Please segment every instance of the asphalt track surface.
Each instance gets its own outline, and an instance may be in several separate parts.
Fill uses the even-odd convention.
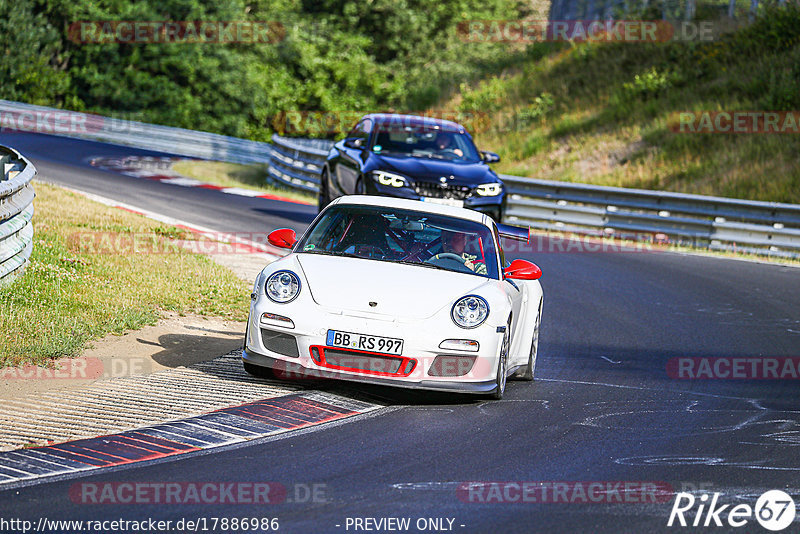
[[[800,416],[798,380],[674,379],[667,371],[669,359],[680,357],[800,357],[800,268],[669,253],[645,252],[519,253],[542,267],[545,302],[536,382],[511,382],[501,402],[324,382],[313,386],[386,404],[386,408],[370,415],[296,433],[163,462],[99,472],[83,477],[49,481],[0,492],[0,518],[101,519],[278,517],[281,532],[365,532],[348,526],[348,518],[410,517],[412,533],[419,518],[451,518],[453,532],[654,532],[684,530],[767,532],[751,517],[745,527],[667,528],[673,497],[657,502],[582,503],[574,494],[565,502],[495,502],[475,502],[490,495],[478,490],[471,500],[457,490],[462,482],[610,481],[665,482],[676,491],[719,493],[719,505],[755,504],[758,496],[769,489],[784,489],[800,504]],[[301,231],[314,215],[314,208],[176,186],[99,171],[85,164],[90,156],[154,154],[146,151],[41,135],[0,133],[0,142],[17,148],[35,163],[42,179],[98,194],[221,231],[264,231],[286,225]],[[290,489],[287,502],[257,505],[75,504],[68,492],[78,482],[188,482],[278,482]],[[314,502],[306,502],[304,488],[316,484],[322,493]],[[800,532],[800,517],[784,532]],[[698,506],[685,515],[690,525]]]

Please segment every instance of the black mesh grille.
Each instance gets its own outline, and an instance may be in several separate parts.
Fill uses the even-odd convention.
[[[463,186],[422,182],[416,182],[415,187],[416,193],[421,196],[427,197],[452,199],[459,200],[463,200],[469,196],[471,189],[469,186]]]
[[[470,372],[476,359],[476,356],[460,356],[438,355],[435,359],[428,371],[428,376],[447,377],[463,376]]]
[[[397,373],[403,360],[398,358],[387,357],[349,352],[330,349],[326,349],[324,355],[327,363],[334,366],[352,369],[356,369],[373,372],[388,373]]]
[[[299,352],[295,337],[293,335],[269,330],[265,329],[261,329],[262,341],[265,347],[270,351],[289,357],[299,357]]]

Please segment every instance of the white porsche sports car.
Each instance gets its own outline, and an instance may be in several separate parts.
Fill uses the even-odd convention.
[[[253,375],[283,378],[322,377],[423,389],[485,394],[502,399],[509,376],[532,381],[535,368],[543,297],[538,266],[521,259],[506,265],[500,238],[528,239],[525,229],[496,224],[489,216],[463,208],[383,197],[347,196],[336,199],[318,215],[298,242],[292,229],[277,229],[269,235],[270,244],[291,250],[290,254],[266,266],[254,282],[243,356],[244,368]]]

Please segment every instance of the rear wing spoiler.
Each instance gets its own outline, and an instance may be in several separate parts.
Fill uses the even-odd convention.
[[[497,224],[498,232],[501,237],[528,242],[529,240],[529,228],[525,228],[521,227],[503,224]]]

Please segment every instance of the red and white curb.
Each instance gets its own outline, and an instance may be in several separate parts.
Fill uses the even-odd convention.
[[[221,409],[207,414],[119,433],[13,452],[0,453],[0,487],[6,484],[160,459],[252,440],[323,424],[376,410],[378,406],[325,393],[302,392]]]
[[[182,161],[196,161],[188,158],[154,157],[129,156],[121,158],[117,157],[97,157],[90,158],[89,162],[92,166],[124,175],[147,179],[178,186],[217,190],[223,193],[241,196],[266,199],[305,205],[313,205],[312,202],[266,193],[261,191],[237,187],[224,187],[183,176],[171,168],[173,164]]]
[[[0,438],[0,454],[0,487],[41,478],[158,459],[263,438],[377,410],[383,406],[324,392],[298,390],[297,384],[281,383],[252,377],[243,370],[240,350],[213,360],[150,374],[114,378],[97,382],[82,388],[48,392],[10,401],[0,409],[0,422],[4,430]],[[31,445],[45,445],[32,448],[19,449]]]

